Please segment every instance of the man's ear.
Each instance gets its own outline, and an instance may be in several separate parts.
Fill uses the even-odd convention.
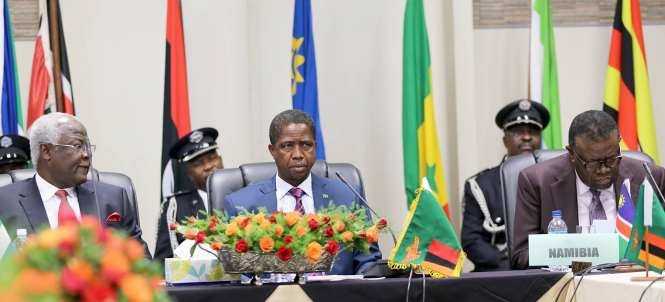
[[[502,138],[502,142],[503,142],[505,148],[508,149],[509,145],[509,137],[505,131],[504,134]]]
[[[39,146],[40,150],[40,157],[44,159],[45,160],[50,160],[52,157],[50,150],[46,144],[42,144]],[[37,159],[32,159],[35,160],[39,160]]]
[[[274,159],[275,155],[275,154],[277,150],[276,151],[276,146],[272,145],[274,144],[269,144],[268,147],[268,149]]]
[[[576,158],[573,149],[570,145],[568,145],[565,147],[568,152],[568,157],[569,161],[571,164],[575,164],[576,160]]]

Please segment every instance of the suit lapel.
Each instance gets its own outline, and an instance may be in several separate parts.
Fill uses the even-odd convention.
[[[327,183],[323,179],[316,175],[312,173],[312,192],[313,196],[312,196],[314,204],[314,208],[317,210],[329,206],[329,195],[326,187]]]
[[[556,209],[562,210],[564,220],[569,227],[573,227],[579,225],[578,216],[577,199],[576,176],[573,169],[568,162],[566,157],[566,168],[564,168],[562,173],[557,177],[556,181],[551,184],[551,192],[557,194],[550,196]]]
[[[19,194],[19,202],[24,212],[26,217],[30,224],[33,232],[34,232],[44,225],[50,226],[47,214],[37,186],[34,177],[28,181],[26,187]]]
[[[77,198],[79,203],[79,207],[81,212],[81,216],[92,216],[97,217],[102,221],[103,217],[99,217],[97,216],[102,215],[101,209],[98,210],[97,204],[95,200],[94,191],[82,185],[76,187],[77,194]]]
[[[270,182],[265,182],[261,184],[259,190],[261,194],[257,203],[256,209],[261,208],[261,207],[265,208],[268,213],[276,212],[277,208],[276,187],[276,176],[273,176]]]

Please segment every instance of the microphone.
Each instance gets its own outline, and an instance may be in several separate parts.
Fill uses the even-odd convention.
[[[348,182],[341,174],[340,172],[335,172],[336,176],[346,185],[346,187],[350,189],[354,194],[370,211],[375,217],[380,218],[381,216],[377,214],[377,212],[372,209],[365,198],[351,185]],[[386,226],[391,236],[393,241],[393,245],[396,246],[397,241],[394,233],[392,229],[389,224]]]
[[[663,199],[663,194],[660,189],[657,185],[654,177],[647,163],[643,162],[642,164],[644,169],[646,173],[646,177],[648,181],[651,185],[656,193],[659,199],[662,206],[665,207],[663,204],[665,201],[664,197]]]

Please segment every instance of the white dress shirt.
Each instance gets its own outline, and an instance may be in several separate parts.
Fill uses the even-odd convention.
[[[58,214],[61,201],[59,197],[54,194],[60,189],[46,181],[36,172],[35,178],[38,189],[46,211],[50,226],[52,229],[58,227]],[[80,221],[81,215],[79,204],[76,192],[73,187],[63,189],[68,193],[67,198],[69,205],[75,214],[77,219]]]
[[[276,175],[276,189],[277,207],[277,211],[288,212],[292,212],[295,210],[296,202],[295,198],[288,192],[294,187]],[[296,187],[301,189],[303,192],[301,199],[303,206],[305,214],[315,213],[314,201],[313,200],[312,183],[311,172],[306,179]]]
[[[578,212],[578,223],[582,226],[590,226],[590,207],[593,196],[590,190],[590,187],[583,182],[576,173],[577,200]],[[607,220],[613,225],[617,215],[616,206],[616,200],[613,184],[609,187],[600,191],[600,200],[605,212]]]
[[[203,190],[197,189],[198,192],[204,205],[206,212],[208,212],[208,197],[207,192]]]

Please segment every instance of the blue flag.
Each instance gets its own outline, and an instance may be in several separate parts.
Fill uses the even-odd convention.
[[[2,85],[0,109],[1,111],[0,118],[2,126],[2,130],[0,134],[21,134],[23,125],[18,84],[18,77],[16,69],[16,64],[14,42],[8,0],[0,0],[2,4],[2,34],[3,38],[0,47],[3,53],[2,66]]]
[[[310,0],[295,0],[294,19],[293,26],[292,55],[291,88],[293,108],[304,111],[310,115],[314,122],[317,148],[317,159],[325,160],[325,155],[324,140],[322,135],[318,104],[318,95],[315,51],[311,20],[311,4]]]

